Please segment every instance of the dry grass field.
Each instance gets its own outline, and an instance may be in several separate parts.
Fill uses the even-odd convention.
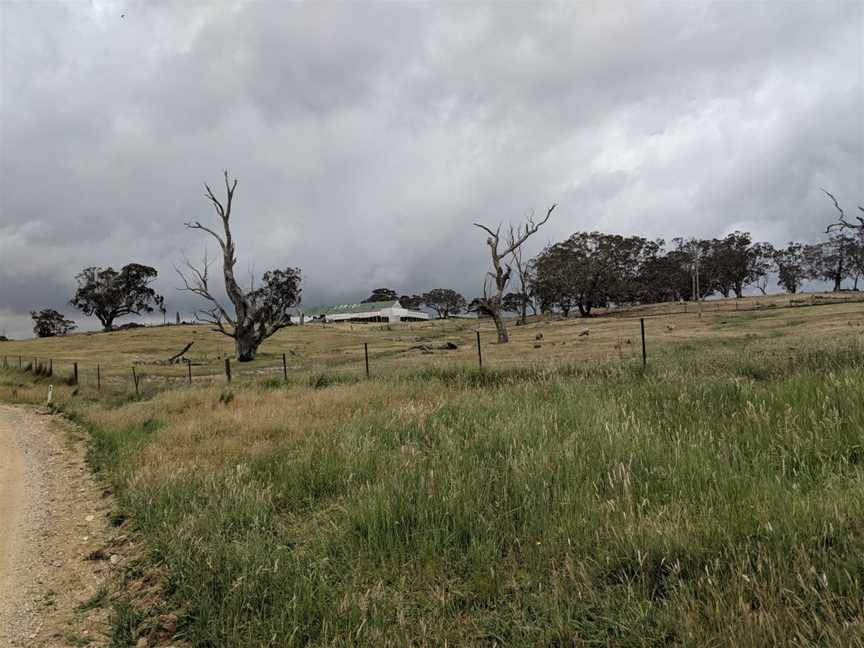
[[[165,366],[161,363],[191,342],[195,343],[185,357],[192,361],[193,379],[224,379],[224,358],[231,358],[234,380],[278,378],[283,375],[282,354],[286,354],[289,377],[304,380],[313,374],[328,373],[360,376],[365,373],[364,343],[369,345],[370,371],[376,374],[415,369],[477,367],[476,331],[480,331],[483,362],[489,368],[544,367],[613,361],[641,356],[639,317],[645,317],[649,354],[683,343],[695,345],[708,341],[787,336],[804,338],[843,331],[845,313],[851,316],[864,308],[864,302],[844,303],[858,296],[827,294],[789,295],[711,301],[698,305],[667,304],[637,308],[601,317],[543,321],[533,317],[527,326],[510,325],[512,343],[498,346],[493,323],[487,320],[455,320],[394,324],[309,324],[285,329],[264,344],[256,361],[240,365],[233,361],[233,341],[203,325],[152,327],[107,333],[78,333],[64,337],[0,343],[0,359],[13,368],[33,362],[52,360],[57,374],[68,377],[77,361],[82,389],[95,388],[97,363],[106,384],[122,391],[132,384],[131,368],[135,366],[143,387],[157,388],[165,382],[184,383],[188,378],[186,365]],[[459,346],[453,351],[438,348],[449,341]],[[423,344],[432,348],[424,353]]]
[[[152,642],[165,635],[158,619],[174,614],[173,640],[197,646],[840,646],[864,645],[864,305],[855,303],[779,309],[760,298],[760,306],[712,301],[702,314],[673,312],[682,306],[648,307],[635,315],[538,322],[512,329],[513,343],[498,346],[490,324],[460,321],[396,326],[309,326],[286,329],[265,345],[261,357],[226,385],[220,369],[229,341],[200,327],[169,327],[2,344],[0,355],[53,358],[56,367],[80,361],[82,386],[58,385],[55,406],[91,431],[91,465],[113,483],[120,509],[115,513],[140,535],[148,554],[127,575],[131,583],[152,568],[165,576],[159,599],[112,594],[115,646]],[[43,403],[49,379],[11,369],[0,373],[0,399]],[[183,386],[184,369],[145,364],[172,354],[194,338],[195,384]],[[132,396],[126,374],[134,361],[148,380],[139,399]],[[88,377],[99,358],[111,384],[98,394]],[[642,370],[638,314],[645,315],[649,362]],[[458,350],[410,351],[410,347],[456,342]],[[484,370],[476,369],[475,329],[483,340]],[[372,379],[363,378],[363,342],[369,342]],[[290,357],[289,382],[281,380],[281,353]]]

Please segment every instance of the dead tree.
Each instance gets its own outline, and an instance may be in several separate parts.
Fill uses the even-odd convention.
[[[839,213],[839,221],[830,225],[826,229],[826,233],[831,233],[834,231],[852,230],[860,235],[864,235],[864,217],[860,216],[856,216],[857,224],[847,219],[844,211],[835,196],[823,188],[821,190],[830,198]],[[859,210],[864,214],[864,207],[858,206]]]
[[[234,316],[230,314],[210,289],[208,273],[210,264],[205,253],[202,266],[197,268],[184,258],[190,276],[177,269],[186,289],[210,302],[210,308],[195,312],[196,320],[215,325],[214,330],[235,339],[237,361],[253,361],[261,343],[279,330],[291,324],[289,309],[299,303],[300,289],[300,269],[290,268],[265,272],[260,287],[255,288],[253,276],[249,290],[243,290],[236,279],[234,270],[236,263],[235,247],[230,228],[230,220],[237,180],[229,181],[227,169],[224,173],[224,182],[227,196],[224,204],[216,197],[210,187],[205,183],[206,196],[221,219],[223,233],[220,234],[197,221],[184,223],[187,228],[204,231],[218,242],[223,254],[223,274],[225,291],[233,306]]]
[[[510,278],[512,269],[507,263],[507,259],[522,246],[529,237],[537,232],[541,226],[547,222],[556,206],[554,203],[547,211],[546,215],[538,221],[534,220],[533,212],[529,213],[526,222],[515,229],[511,226],[509,236],[501,249],[500,231],[501,224],[494,230],[482,224],[474,223],[475,226],[490,234],[486,242],[490,250],[493,270],[487,273],[487,277],[484,281],[483,297],[479,299],[479,305],[481,310],[492,318],[495,323],[499,343],[509,343],[509,336],[502,312],[503,295]]]
[[[532,300],[529,296],[532,268],[532,260],[524,260],[523,250],[520,244],[513,249],[512,257],[520,284],[520,293],[521,297],[520,310],[520,320],[522,325],[527,324],[527,309],[530,304],[532,310],[532,314],[536,315],[536,309]],[[518,232],[511,224],[509,231],[507,242],[509,246],[514,244],[518,236]]]

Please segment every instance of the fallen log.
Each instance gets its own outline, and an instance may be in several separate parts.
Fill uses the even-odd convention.
[[[171,357],[167,360],[167,364],[176,364],[183,355],[194,345],[194,341],[187,344],[185,348],[177,354]]]

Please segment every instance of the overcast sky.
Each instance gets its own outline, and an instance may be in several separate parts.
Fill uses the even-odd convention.
[[[215,223],[201,183],[220,186],[222,168],[239,178],[233,217],[241,270],[301,266],[305,305],[361,301],[374,287],[387,286],[403,293],[452,286],[470,299],[479,293],[488,262],[483,233],[470,223],[518,222],[527,210],[560,204],[551,221],[529,244],[530,254],[576,231],[594,229],[670,239],[678,235],[714,237],[742,228],[771,243],[815,239],[835,214],[819,187],[829,188],[849,209],[864,202],[864,7],[861,2],[424,4],[164,2],[6,2],[0,8],[0,333],[30,335],[29,309],[55,307],[70,315],[75,274],[88,264],[119,267],[131,261],[157,266],[169,310],[190,311],[195,301],[179,292],[173,267],[184,253],[196,259],[210,241],[182,226],[189,219]]]

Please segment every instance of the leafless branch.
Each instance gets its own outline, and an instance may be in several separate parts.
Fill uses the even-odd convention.
[[[540,221],[535,221],[533,210],[529,213],[525,224],[516,229],[515,234],[511,226],[511,237],[505,250],[501,252],[501,258],[508,256],[524,243],[529,237],[539,231],[540,227],[548,221],[557,204],[553,204],[547,211],[545,216]]]
[[[841,231],[845,229],[853,229],[864,230],[864,219],[860,216],[855,217],[859,224],[855,224],[847,220],[845,213],[835,196],[824,188],[820,188],[831,200],[839,213],[839,221],[831,224],[826,228],[826,233],[831,233],[834,231]],[[864,212],[864,207],[858,206],[859,211]]]
[[[500,224],[495,231],[492,230],[488,227],[484,225],[478,223],[474,223],[475,226],[484,230],[492,236],[496,241],[499,237],[500,229]]]
[[[197,221],[194,222],[187,222],[184,224],[187,229],[197,229],[206,232],[216,239],[224,251],[226,245],[224,240],[216,232]]]
[[[183,281],[184,287],[178,290],[188,291],[205,299],[214,305],[211,309],[204,311],[196,311],[195,316],[197,320],[219,326],[219,332],[233,336],[224,329],[223,323],[226,322],[233,327],[235,323],[221,303],[210,291],[208,283],[208,274],[209,268],[213,261],[209,260],[206,251],[200,269],[190,262],[184,253],[183,257],[184,263],[191,276],[187,276],[181,269],[175,266],[175,270]]]

